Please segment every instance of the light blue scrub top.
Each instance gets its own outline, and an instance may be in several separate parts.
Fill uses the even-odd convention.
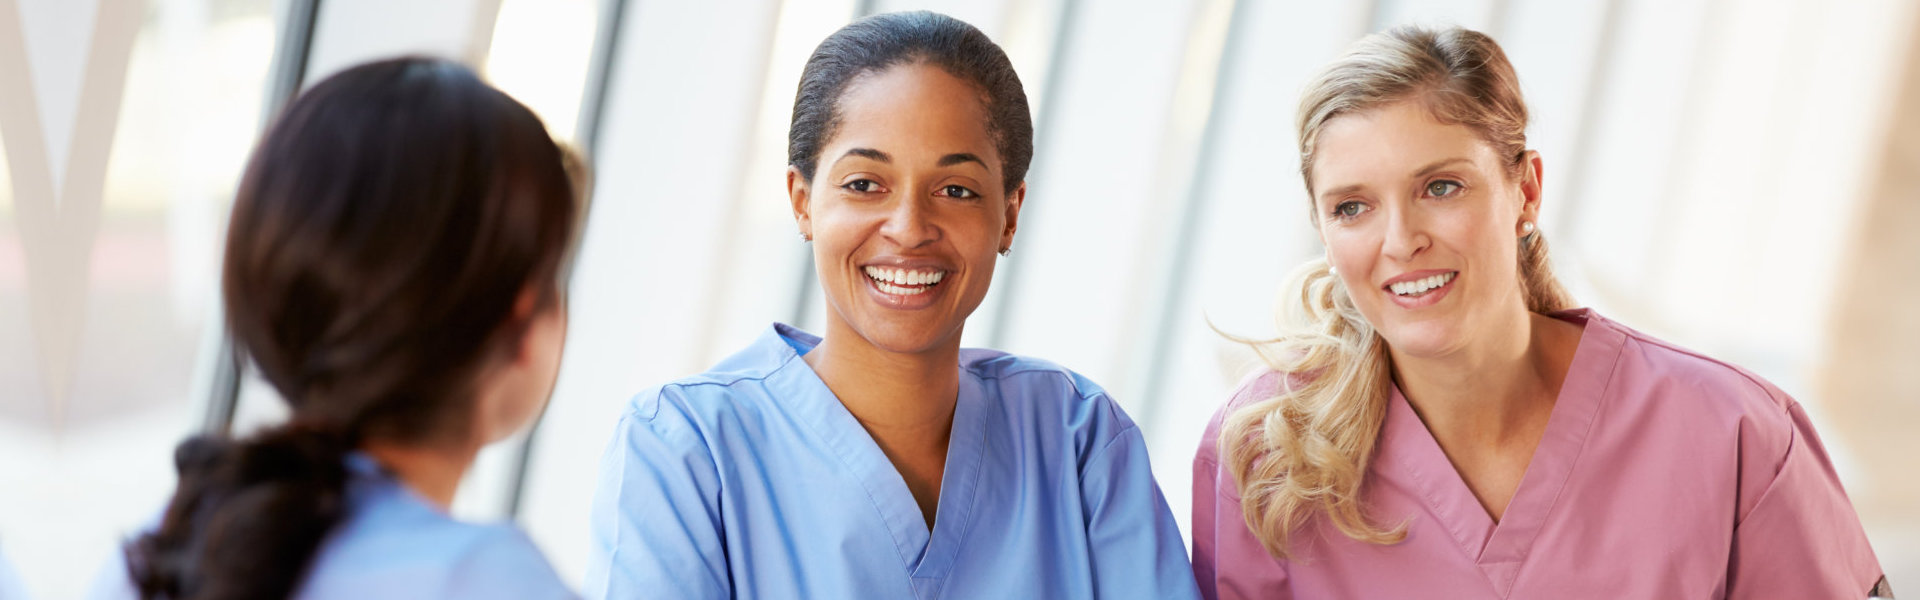
[[[433,599],[577,599],[527,536],[513,525],[472,523],[456,520],[382,471],[370,457],[357,453],[349,455],[348,515],[324,540],[295,598],[315,600]],[[138,598],[126,574],[123,558],[117,551],[108,568],[118,575],[116,585],[96,586],[91,598]]]
[[[826,598],[841,599],[1130,598],[1176,600],[1198,597],[1181,537],[1151,471],[1141,431],[1103,390],[1078,374],[1043,361],[984,350],[961,350],[959,391],[934,528],[930,533],[905,482],[875,442],[802,359],[820,338],[776,323],[752,345],[703,374],[646,391],[629,402],[604,457],[591,516],[594,543],[584,593],[593,598]]]

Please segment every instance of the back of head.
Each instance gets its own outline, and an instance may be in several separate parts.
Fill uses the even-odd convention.
[[[570,177],[560,150],[535,115],[458,64],[437,59],[403,58],[356,66],[315,85],[290,104],[257,147],[242,181],[229,222],[222,288],[228,324],[236,342],[292,408],[289,423],[238,441],[209,438],[189,439],[176,453],[180,484],[158,528],[128,545],[129,569],[143,596],[162,598],[282,598],[294,592],[323,537],[346,512],[344,455],[369,438],[399,443],[454,441],[465,435],[477,379],[514,347],[526,323],[514,317],[516,299],[532,289],[546,308],[561,302],[558,278],[576,228],[579,183]]]
[[[834,133],[839,119],[838,102],[849,85],[860,77],[902,65],[927,62],[978,88],[988,116],[987,128],[1002,159],[1005,191],[1011,192],[1023,181],[1032,157],[1033,128],[1025,91],[1005,52],[980,30],[957,19],[931,11],[882,13],[853,22],[823,40],[808,59],[798,87],[789,132],[789,164],[811,181],[821,150]]]
[[[1280,309],[1281,336],[1257,347],[1272,369],[1292,375],[1277,397],[1247,405],[1227,415],[1218,441],[1223,462],[1239,483],[1247,523],[1273,555],[1285,557],[1291,533],[1319,513],[1350,538],[1383,544],[1400,539],[1405,531],[1370,523],[1359,495],[1385,415],[1391,377],[1390,360],[1384,342],[1359,311],[1325,258],[1316,258],[1296,270],[1284,286]],[[1515,71],[1498,44],[1486,35],[1468,29],[1403,26],[1366,36],[1321,72],[1304,90],[1297,115],[1302,174],[1310,200],[1314,193],[1313,171],[1320,132],[1333,119],[1404,102],[1419,102],[1440,123],[1466,126],[1505,160],[1509,178],[1524,177],[1529,169],[1525,136],[1528,114]],[[1519,240],[1518,269],[1528,310],[1542,313],[1572,307],[1572,302],[1549,270],[1546,242],[1538,231]],[[1309,215],[1320,222],[1309,199]]]

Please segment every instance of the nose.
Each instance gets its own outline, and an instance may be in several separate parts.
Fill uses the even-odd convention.
[[[880,233],[891,242],[903,248],[915,248],[939,239],[939,231],[930,218],[928,205],[931,199],[910,195],[902,195],[892,208],[882,226]]]
[[[1418,211],[1414,210],[1405,203],[1390,202],[1384,207],[1386,230],[1382,244],[1382,253],[1392,259],[1402,262],[1409,262],[1431,245],[1431,239],[1425,230],[1426,224]]]

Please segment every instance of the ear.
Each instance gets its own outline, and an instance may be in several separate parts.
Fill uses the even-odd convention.
[[[511,315],[511,320],[507,326],[517,328],[520,332],[511,349],[511,362],[515,364],[530,364],[537,358],[534,346],[536,342],[532,329],[540,324],[536,320],[544,315],[539,314],[540,292],[537,286],[530,285],[516,296]]]
[[[810,207],[810,183],[798,168],[790,165],[787,170],[787,186],[794,218],[801,234],[808,239],[812,238]]]
[[[1027,190],[1026,182],[1022,181],[1006,198],[1003,238],[1000,245],[1002,249],[1011,248],[1018,226],[1019,214],[1024,202],[1024,197]]]
[[[1539,226],[1539,213],[1542,199],[1543,167],[1542,159],[1537,151],[1528,150],[1523,153],[1522,160],[1525,166],[1519,183],[1523,198],[1520,217],[1523,222],[1532,222]],[[1519,232],[1520,224],[1515,222],[1516,232]]]

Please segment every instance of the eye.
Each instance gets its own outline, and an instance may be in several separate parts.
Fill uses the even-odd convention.
[[[1370,209],[1363,203],[1356,201],[1345,201],[1335,206],[1332,212],[1333,216],[1340,220],[1351,220]]]
[[[942,195],[959,199],[969,199],[978,198],[979,194],[965,187],[958,185],[948,185],[941,188],[936,195]]]
[[[861,178],[841,185],[841,188],[858,193],[878,193],[886,191],[878,183],[870,179]]]
[[[1464,187],[1460,183],[1449,180],[1437,180],[1430,183],[1426,186],[1426,191],[1428,195],[1435,197],[1447,197],[1456,193]]]

